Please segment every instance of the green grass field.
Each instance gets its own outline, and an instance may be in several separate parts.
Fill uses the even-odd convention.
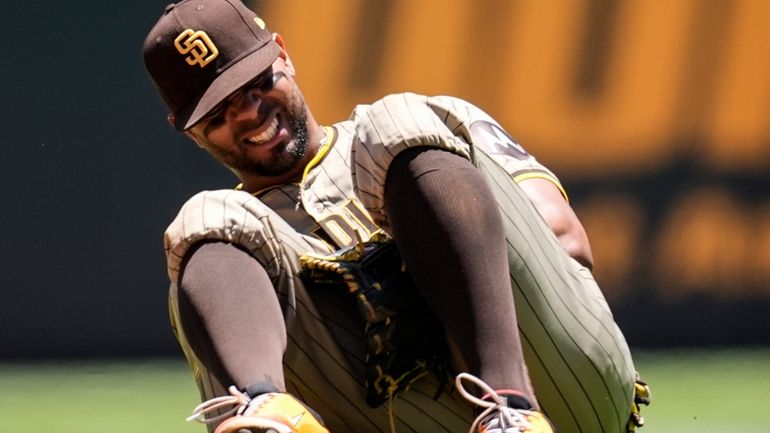
[[[0,432],[42,431],[56,433],[202,433],[206,430],[198,424],[185,422],[184,418],[198,401],[197,391],[184,364],[179,359],[148,362],[97,362],[26,364],[0,364]],[[637,367],[653,388],[653,405],[643,409],[647,424],[639,433],[766,433],[770,428],[770,349],[722,351],[636,352]]]

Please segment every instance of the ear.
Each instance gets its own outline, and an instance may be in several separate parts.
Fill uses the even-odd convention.
[[[295,69],[286,49],[285,43],[281,35],[277,33],[273,33],[273,40],[278,44],[281,49],[279,56],[284,62],[286,65],[288,70],[293,77],[296,74]]]

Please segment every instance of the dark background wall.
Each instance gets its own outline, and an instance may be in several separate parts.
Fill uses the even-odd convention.
[[[730,76],[707,74],[712,67],[699,43],[687,47],[686,69],[700,86],[681,78],[674,86],[678,110],[667,111],[659,123],[645,118],[642,100],[654,104],[666,83],[655,82],[648,93],[630,92],[623,105],[642,107],[617,121],[632,132],[613,136],[591,101],[600,101],[613,77],[624,72],[611,66],[618,53],[633,53],[634,43],[620,38],[625,16],[617,2],[582,1],[581,19],[558,27],[583,43],[582,62],[572,61],[572,86],[562,93],[574,106],[566,111],[547,91],[526,93],[540,84],[562,82],[545,74],[526,76],[533,86],[519,89],[505,80],[527,74],[504,75],[520,66],[510,59],[526,58],[528,46],[542,58],[559,57],[561,51],[548,49],[548,39],[508,37],[522,27],[536,29],[538,15],[525,2],[459,2],[460,8],[441,8],[437,2],[347,2],[339,0],[322,3],[265,1],[257,9],[285,35],[311,106],[324,123],[342,118],[358,102],[367,102],[391,90],[457,94],[488,108],[534,153],[559,172],[594,242],[598,275],[633,346],[666,346],[770,343],[770,223],[770,188],[767,128],[756,128],[767,116],[768,86],[760,85],[761,103],[712,98],[724,90],[712,83],[741,78],[741,43],[709,40],[711,46],[737,46],[715,57],[739,70]],[[199,190],[232,187],[234,178],[166,125],[164,110],[145,74],[141,58],[141,43],[166,3],[148,0],[102,4],[80,0],[65,2],[46,1],[3,5],[0,22],[6,41],[0,61],[0,171],[3,181],[0,199],[0,359],[179,355],[166,317],[166,280],[161,233],[186,198]],[[701,40],[710,34],[708,23],[729,23],[746,10],[746,2],[719,3],[722,9],[680,14],[694,34],[689,40]],[[712,124],[694,108],[710,105],[727,108],[725,132],[703,133]],[[746,40],[751,49],[766,57],[768,37],[761,32]],[[552,112],[570,120],[583,104],[588,108],[583,120],[553,125]],[[442,31],[467,43],[461,46],[435,43]],[[767,83],[768,63],[746,65]],[[733,153],[748,155],[728,165],[712,163]],[[712,143],[714,136],[729,139],[728,151]],[[747,118],[745,137],[729,135]],[[684,124],[685,129],[667,126],[657,133],[659,124]],[[469,13],[475,3],[489,12]],[[578,136],[589,145],[575,151]],[[443,31],[430,23],[450,23]],[[500,98],[516,90],[520,98]],[[662,158],[659,149],[675,149]]]
[[[2,127],[0,131],[0,172],[4,181],[0,194],[0,237],[3,241],[0,262],[0,354],[1,358],[27,357],[144,355],[178,353],[166,317],[166,281],[161,233],[185,198],[204,186],[225,187],[232,183],[229,173],[215,165],[172,132],[165,122],[164,111],[143,69],[140,44],[166,4],[151,1],[121,2],[107,5],[87,1],[6,3],[0,16],[1,26],[9,44],[1,61]]]

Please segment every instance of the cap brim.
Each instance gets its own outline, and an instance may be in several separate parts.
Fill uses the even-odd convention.
[[[197,123],[210,111],[226,98],[270,66],[278,57],[281,51],[280,46],[271,39],[267,44],[242,59],[227,69],[218,76],[200,97],[193,101],[176,115],[175,128],[180,131],[188,129]]]

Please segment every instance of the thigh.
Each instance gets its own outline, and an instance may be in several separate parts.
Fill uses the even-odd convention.
[[[606,301],[590,273],[566,254],[551,231],[523,193],[507,174],[484,153],[477,151],[474,156],[476,164],[485,175],[496,196],[506,229],[511,277],[525,358],[537,397],[543,409],[561,433],[618,433],[624,430],[630,414],[633,396],[635,372],[625,339],[615,323]]]

